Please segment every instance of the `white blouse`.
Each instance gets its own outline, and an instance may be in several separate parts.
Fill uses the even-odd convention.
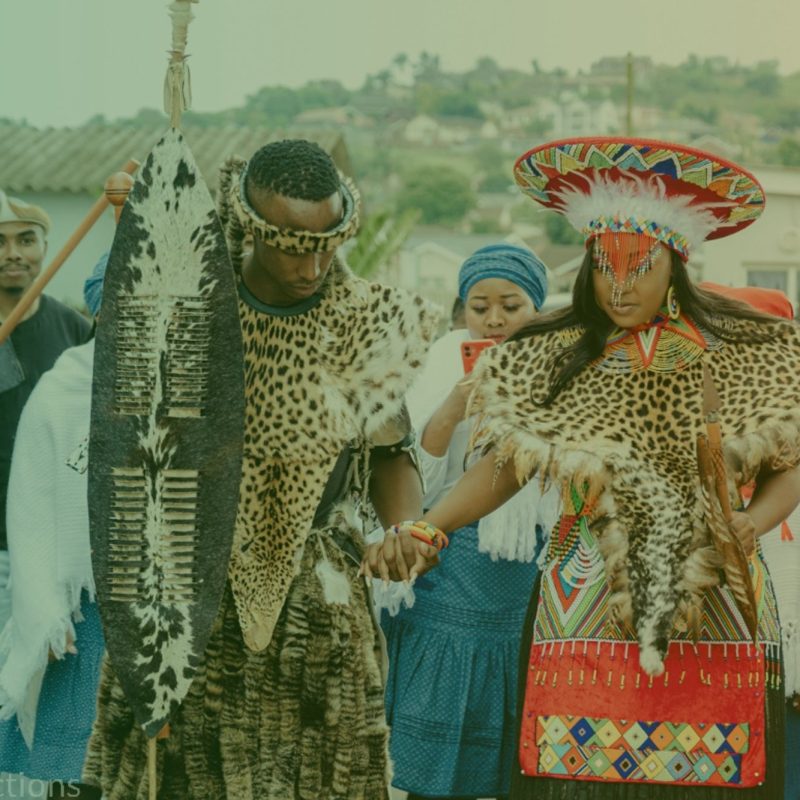
[[[538,479],[534,479],[501,507],[481,520],[479,526],[479,550],[490,554],[493,559],[501,558],[529,562],[536,556],[536,526],[540,525],[548,534],[557,519],[560,506],[560,495],[556,486],[542,494]],[[420,440],[425,428],[433,414],[445,400],[457,382],[464,377],[461,355],[461,343],[471,338],[466,330],[457,330],[444,335],[432,346],[426,366],[406,398],[412,423]],[[432,455],[419,446],[420,463],[425,484],[424,509],[430,508],[446,495],[463,475],[471,432],[471,420],[466,420],[456,425],[446,454],[439,457]]]

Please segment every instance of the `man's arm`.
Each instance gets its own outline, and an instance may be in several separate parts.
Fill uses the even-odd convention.
[[[404,451],[387,457],[386,449],[378,448],[371,456],[370,498],[381,523],[385,528],[402,521],[419,519],[422,514],[423,491],[421,478],[409,453]],[[399,534],[390,533],[385,536],[383,542],[368,546],[363,564],[374,566],[374,571],[367,566],[364,570],[368,576],[379,575],[384,581],[395,580],[405,581],[417,573],[426,571],[438,561],[436,548],[418,540],[404,532]]]
[[[385,527],[407,519],[417,519],[422,513],[423,488],[421,479],[412,457],[415,441],[407,409],[404,405],[398,415],[389,421],[370,439],[370,474],[369,493],[370,499],[381,523]]]
[[[369,490],[370,498],[381,524],[386,527],[403,520],[417,519],[421,516],[423,492],[421,479],[415,465],[407,451],[391,457],[381,457],[374,452],[371,461],[371,474]]]

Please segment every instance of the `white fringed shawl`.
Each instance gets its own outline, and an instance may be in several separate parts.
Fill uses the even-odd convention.
[[[479,521],[478,530],[478,546],[480,552],[489,554],[493,561],[500,559],[527,562],[531,562],[536,555],[538,525],[548,535],[558,519],[561,504],[559,488],[555,487],[543,492],[539,481],[534,478],[503,505]],[[470,337],[465,330],[456,330],[444,335],[432,346],[424,368],[416,380],[406,399],[412,424],[420,440],[425,427],[433,414],[444,401],[456,383],[464,377],[459,345]],[[376,607],[386,609],[392,617],[405,605],[410,608],[414,602],[414,591],[405,584],[384,585],[376,579],[373,584],[373,599]],[[460,447],[462,451],[447,454],[463,463],[469,435],[459,436],[457,429],[450,447]],[[433,505],[447,490],[435,497],[427,486],[426,505]],[[422,450],[420,459],[425,473],[426,455]],[[543,546],[540,556],[547,551]]]
[[[25,741],[32,746],[38,696],[50,649],[59,658],[64,656],[67,635],[76,636],[72,618],[79,619],[81,592],[85,589],[95,595],[91,565],[86,473],[66,465],[85,443],[89,433],[94,339],[86,344],[65,351],[47,374],[39,381],[23,411],[17,433],[8,490],[7,521],[11,571],[12,615],[0,637],[0,718],[7,719],[16,714]]]
[[[547,535],[559,517],[560,497],[558,489],[543,492],[538,480],[533,479],[519,492],[498,509],[479,521],[479,552],[488,553],[493,560],[501,559],[526,562],[531,562],[536,554],[536,525],[541,526]],[[412,423],[420,438],[430,418],[446,398],[456,383],[464,377],[459,345],[468,339],[468,333],[464,329],[447,333],[432,346],[426,365],[406,399]],[[454,456],[462,462],[466,452],[457,452]],[[467,434],[463,447],[466,451]],[[456,445],[455,436],[451,448]],[[457,446],[463,446],[460,439]]]

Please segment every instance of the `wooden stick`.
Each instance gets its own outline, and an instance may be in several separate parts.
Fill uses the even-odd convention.
[[[157,761],[156,738],[152,737],[148,739],[148,796],[149,800],[157,800]]]
[[[132,175],[124,170],[109,177],[106,181],[104,187],[104,193],[110,204],[114,207],[115,220],[118,224],[122,210],[134,181]]]
[[[7,339],[32,305],[41,294],[43,290],[101,215],[108,205],[109,201],[104,193],[94,204],[84,219],[79,225],[45,271],[41,273],[20,299],[9,315],[0,327],[0,346]],[[133,174],[139,166],[139,161],[132,159],[127,162],[122,171],[129,174]]]

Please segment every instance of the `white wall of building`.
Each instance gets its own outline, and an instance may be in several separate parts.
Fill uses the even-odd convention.
[[[457,276],[464,259],[461,255],[433,242],[426,242],[412,248],[401,251],[399,274],[395,281],[398,285],[418,293],[439,304],[448,311],[457,293]]]
[[[703,279],[730,286],[753,285],[779,289],[786,293],[797,309],[800,305],[800,169],[770,167],[753,170],[765,189],[767,200],[763,216],[746,229],[735,235],[706,243],[702,249]]]

